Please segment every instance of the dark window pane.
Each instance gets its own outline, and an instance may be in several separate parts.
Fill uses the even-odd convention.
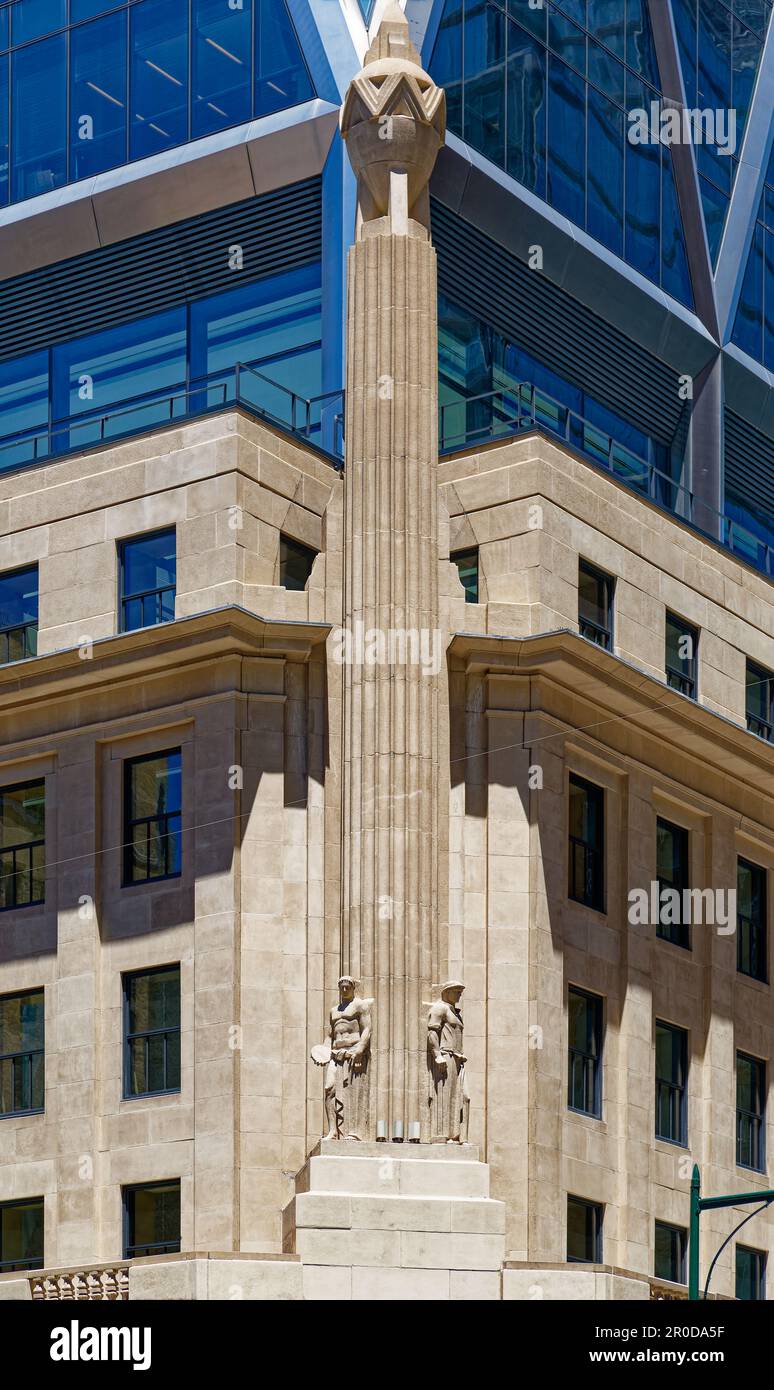
[[[464,138],[489,159],[502,166],[505,158],[505,24],[503,16],[494,6],[475,0],[466,6]]]
[[[691,282],[671,154],[665,150],[662,159],[662,217],[661,282],[664,290],[684,305],[691,306],[693,302]]]
[[[604,793],[602,789],[571,775],[569,786],[569,878],[568,893],[571,898],[599,911],[604,911]]]
[[[188,6],[170,5],[167,0],[143,0],[142,4],[130,7],[132,64],[131,69],[131,158],[141,158],[185,141],[188,135]]]
[[[0,998],[0,1115],[41,1110],[44,1106],[44,999],[43,990]]]
[[[304,590],[308,581],[317,552],[287,537],[280,535],[280,586],[290,590]]]
[[[572,1262],[583,1262],[596,1263],[601,1262],[601,1255],[602,1207],[568,1195],[567,1206],[567,1261]]]
[[[746,667],[746,704],[747,726],[749,730],[770,741],[774,730],[774,722],[772,705],[774,697],[774,677],[769,673],[749,662]]]
[[[696,664],[698,641],[697,630],[672,614],[666,613],[666,645],[665,666],[668,684],[691,698],[696,698]]]
[[[541,198],[546,196],[546,52],[526,33],[514,24],[508,24],[507,109],[507,172]]]
[[[255,6],[255,115],[259,117],[310,100],[314,93],[297,37],[284,2],[267,4],[262,1]]]
[[[735,1255],[735,1264],[736,1280],[735,1295],[737,1299],[748,1301],[765,1299],[765,1285],[766,1257],[765,1252],[737,1245]]]
[[[0,205],[6,204],[10,196],[9,157],[9,58],[5,55],[0,58]],[[3,15],[0,13],[0,31],[3,24]],[[0,47],[2,47],[2,33],[0,32]],[[0,469],[2,466],[2,455],[0,455]]]
[[[144,535],[121,545],[121,586],[122,630],[129,631],[174,619],[176,580],[176,532],[172,530]]]
[[[41,37],[65,26],[67,22],[67,0],[21,0],[11,6],[12,32],[12,41],[16,46]]]
[[[601,1113],[601,1064],[602,1002],[599,998],[571,988],[568,994],[568,1022],[569,1070],[568,1103],[571,1109],[597,1116]]]
[[[193,29],[192,80],[193,85],[192,136],[196,138],[228,126],[246,122],[251,116],[251,63],[252,17],[251,6],[247,3],[240,9],[229,8],[220,0],[193,0],[192,17]]]
[[[5,664],[35,655],[37,647],[38,607],[38,565],[29,567],[0,576],[0,664]]]
[[[69,431],[60,426],[57,432],[58,446],[64,448],[68,443],[80,447],[168,422],[172,415],[185,413],[185,399],[181,394],[170,408],[170,393],[184,391],[186,371],[186,312],[181,308],[84,337],[53,348],[53,411],[56,421],[71,420]]]
[[[766,1072],[765,1063],[741,1053],[737,1053],[737,1164],[759,1171],[765,1171],[765,1134]]]
[[[656,1221],[655,1226],[655,1242],[654,1273],[656,1278],[681,1283],[685,1282],[685,1261],[687,1242],[687,1234],[685,1229]]]
[[[66,36],[57,36],[18,50],[12,54],[12,162],[13,166],[12,195],[15,201],[48,192],[65,182],[67,174],[66,143],[67,109],[66,76]]]
[[[682,1145],[687,1144],[687,1035],[683,1030],[667,1024],[656,1022],[656,1137]]]
[[[70,45],[70,140],[71,150],[70,179],[81,179],[121,164],[127,159],[127,68],[125,15],[108,15],[99,21],[72,30]]]
[[[579,628],[582,635],[608,650],[612,648],[612,606],[613,584],[612,578],[595,569],[582,560],[579,565]]]
[[[660,227],[660,145],[633,144],[626,140],[626,221],[625,254],[627,260],[651,280],[659,281],[660,275],[659,233]]]
[[[125,1094],[129,1097],[150,1093],[177,1090],[180,1086],[180,973],[178,965],[127,976],[124,981],[126,1032]]]
[[[619,109],[590,87],[588,98],[588,231],[617,255],[621,255],[623,248],[623,207],[624,203],[623,168],[624,115]]]
[[[737,874],[737,968],[739,972],[764,982],[767,978],[767,874],[763,868],[739,859]]]
[[[44,1232],[43,1197],[38,1197],[0,1205],[0,1272],[41,1268],[44,1261]]]
[[[477,549],[453,553],[450,557],[451,562],[457,566],[459,576],[465,592],[466,602],[475,603],[479,602],[479,553]]]
[[[0,789],[0,908],[24,907],[44,900],[44,876],[41,855],[43,849],[45,804],[43,781]]]
[[[554,207],[580,226],[585,226],[585,187],[586,165],[585,136],[585,83],[580,77],[555,57],[549,55],[548,149],[548,200]]]
[[[751,244],[744,276],[733,332],[733,342],[757,360],[762,360],[763,346],[763,285],[765,232],[763,227],[757,223]]]
[[[177,750],[128,762],[125,766],[125,854],[124,879],[126,883],[141,882],[180,874],[182,857],[181,802],[181,754]]]
[[[180,1184],[178,1180],[141,1187],[126,1189],[124,1195],[126,1218],[125,1258],[136,1256],[175,1252],[180,1249]]]

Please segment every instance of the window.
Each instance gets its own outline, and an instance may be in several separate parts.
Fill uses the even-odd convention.
[[[67,175],[66,133],[67,129],[66,36],[62,33],[18,49],[12,55],[11,79],[12,95],[12,200],[19,201],[50,192],[65,182]]]
[[[240,8],[223,6],[222,0],[193,0],[193,45],[192,60],[193,82],[192,137],[196,138],[249,120],[252,113],[250,82],[251,60],[252,16],[249,4]]]
[[[765,1172],[765,1120],[766,1098],[766,1067],[764,1062],[738,1051],[737,1056],[737,1134],[736,1160],[738,1165],[761,1172]]]
[[[764,983],[767,979],[767,870],[739,858],[737,872],[737,971]]]
[[[22,660],[37,655],[38,616],[38,566],[34,565],[0,576],[0,665]]]
[[[477,548],[455,552],[450,555],[450,559],[457,567],[467,603],[479,603],[479,552]]]
[[[657,1221],[655,1225],[654,1272],[656,1278],[678,1283],[686,1283],[686,1267],[687,1233],[684,1228]]]
[[[567,1261],[573,1262],[602,1263],[602,1239],[603,1207],[599,1205],[568,1194],[567,1205]]]
[[[44,1205],[42,1196],[0,1204],[0,1273],[40,1268],[44,1265]]]
[[[686,949],[690,949],[690,935],[684,894],[689,886],[689,834],[687,830],[658,817],[656,830],[657,846],[657,878],[659,890],[659,918],[656,931],[658,937]]]
[[[135,159],[145,157],[186,141],[188,137],[188,6],[169,5],[168,0],[144,0],[143,4],[130,6],[131,42],[131,119],[130,158]]]
[[[697,694],[697,668],[698,630],[673,614],[668,612],[666,616],[666,643],[665,664],[667,684],[695,701]]]
[[[174,529],[145,535],[120,543],[120,578],[121,596],[120,631],[131,631],[174,620],[176,585],[176,537]]]
[[[581,560],[579,566],[579,628],[581,635],[607,650],[612,650],[613,640],[613,605],[614,579]]]
[[[571,987],[568,996],[569,1081],[568,1088],[568,1105],[570,1109],[597,1117],[601,1116],[602,998]]]
[[[766,1297],[766,1256],[765,1252],[738,1245],[735,1252],[736,1278],[735,1296],[738,1300],[753,1301],[763,1301]]]
[[[124,1259],[178,1252],[180,1248],[180,1180],[176,1179],[163,1182],[128,1187],[123,1190],[124,1206]]]
[[[680,1028],[656,1021],[656,1138],[683,1146],[687,1146],[687,1033]]]
[[[43,780],[0,788],[0,911],[44,903],[45,897],[45,796]]]
[[[255,5],[255,81],[254,114],[259,117],[309,100],[315,95],[286,6],[278,3],[266,4],[264,0]]]
[[[746,669],[746,717],[748,730],[771,742],[774,729],[774,675],[748,661]]]
[[[44,1109],[44,994],[42,989],[0,998],[0,1116],[40,1112]]]
[[[125,765],[124,885],[180,876],[181,868],[181,751],[177,749],[130,760]]]
[[[124,14],[113,14],[73,29],[70,39],[70,179],[79,179],[91,176],[124,163],[127,158],[127,89],[126,23]]]
[[[569,897],[598,911],[604,911],[604,790],[572,774],[569,783]]]
[[[125,1055],[124,1083],[124,1098],[178,1091],[180,1087],[180,968],[176,965],[143,972],[134,972],[124,977]]]
[[[280,539],[280,585],[289,590],[300,591],[304,590],[309,579],[317,552],[310,548],[281,534]]]

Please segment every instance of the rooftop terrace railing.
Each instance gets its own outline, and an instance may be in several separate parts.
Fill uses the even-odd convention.
[[[101,409],[94,409],[0,438],[0,473],[49,462],[65,455],[154,430],[166,424],[175,423],[222,410],[230,404],[241,406],[255,417],[270,422],[301,441],[311,442],[339,468],[343,454],[343,391],[333,391],[309,399],[279,383],[251,364],[238,363],[235,367],[157,391],[144,392]]]
[[[758,536],[725,512],[720,512],[676,480],[565,405],[526,381],[478,395],[462,397],[441,405],[439,412],[439,452],[447,454],[535,429],[546,431],[562,440],[585,457],[705,537],[723,545],[729,551],[770,578],[774,578],[774,528],[771,543]]]

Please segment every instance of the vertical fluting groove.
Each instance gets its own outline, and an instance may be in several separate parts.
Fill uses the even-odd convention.
[[[423,669],[420,656],[432,654],[439,624],[436,474],[437,346],[434,250],[416,229],[409,235],[369,234],[351,248],[348,277],[349,300],[347,417],[345,626],[353,634],[353,657],[344,670],[343,882],[342,958],[347,969],[361,978],[365,992],[376,996],[371,1121],[422,1122],[425,1059],[422,1011],[438,961],[438,673]],[[368,638],[375,631],[381,637],[385,660],[369,661]]]

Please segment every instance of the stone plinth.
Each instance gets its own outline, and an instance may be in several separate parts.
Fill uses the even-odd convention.
[[[489,1170],[474,1146],[371,1144],[323,1141],[296,1178],[296,1196],[283,1213],[284,1250],[301,1256],[305,1299],[399,1300],[500,1299],[503,1256],[505,1206],[489,1197]]]

